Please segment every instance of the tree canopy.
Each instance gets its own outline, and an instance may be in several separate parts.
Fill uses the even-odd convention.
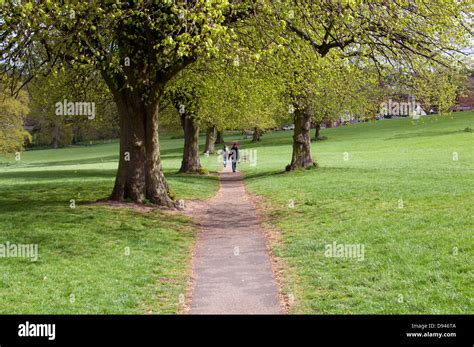
[[[271,127],[287,102],[296,108],[294,114],[295,129],[292,161],[288,168],[295,169],[313,166],[308,135],[312,121],[344,112],[365,113],[375,101],[372,91],[388,71],[396,70],[403,74],[422,76],[429,63],[432,70],[447,68],[460,61],[472,35],[468,20],[472,14],[472,5],[470,0],[371,1],[349,0],[245,0],[133,1],[106,0],[58,2],[47,0],[39,2],[7,0],[0,5],[0,69],[10,82],[10,89],[21,91],[23,86],[40,76],[66,68],[73,68],[79,76],[90,70],[101,76],[117,106],[120,128],[120,159],[114,188],[110,198],[114,200],[148,201],[167,206],[174,206],[161,166],[158,132],[160,115],[167,86],[187,95],[192,90],[195,113],[193,119],[218,128]],[[427,73],[412,86],[427,95],[427,82],[436,75]],[[453,78],[435,81],[447,91],[452,84]],[[437,96],[443,106],[452,100],[452,91],[444,98]]]

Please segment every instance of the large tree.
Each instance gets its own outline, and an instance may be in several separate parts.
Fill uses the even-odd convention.
[[[289,45],[296,56],[301,52],[292,45],[295,37],[300,39],[321,58],[330,59],[332,54],[337,54],[341,57],[350,61],[356,56],[363,65],[372,64],[379,72],[386,68],[403,68],[411,74],[416,74],[416,69],[425,67],[422,62],[447,66],[458,60],[464,52],[462,48],[469,45],[469,39],[472,35],[471,28],[468,24],[472,11],[471,1],[467,0],[454,1],[446,0],[423,0],[415,2],[406,0],[397,1],[381,0],[374,1],[328,0],[282,0],[271,4],[266,13],[267,20],[261,22],[262,30],[267,37],[269,33],[278,33],[278,39],[270,44],[276,46]],[[292,162],[287,169],[296,169],[312,166],[313,162],[310,153],[310,137],[306,135],[309,130],[311,109],[303,104],[295,109],[295,131]],[[296,79],[304,79],[305,70],[301,68]],[[305,89],[298,89],[298,94]]]
[[[52,1],[36,2],[21,2],[10,0],[1,5],[0,37],[1,67],[6,74],[18,77],[22,83],[27,83],[39,73],[48,73],[51,68],[60,64],[85,65],[95,67],[106,83],[112,94],[120,115],[120,159],[114,187],[110,199],[140,202],[146,200],[161,205],[174,206],[161,166],[158,133],[158,121],[161,95],[167,82],[182,69],[196,60],[198,56],[212,53],[214,39],[225,34],[227,24],[248,14],[250,9],[247,1],[228,2],[223,0],[209,1],[125,1],[111,0],[61,3]]]
[[[376,97],[378,93],[378,83],[377,74],[368,66],[360,66],[355,62],[350,62],[331,52],[326,57],[322,57],[309,47],[300,38],[293,38],[289,47],[274,57],[273,72],[284,87],[282,98],[286,105],[286,121],[294,122],[293,149],[291,161],[285,170],[291,170],[315,166],[316,164],[311,152],[311,128],[316,123],[316,133],[323,120],[329,120],[338,119],[342,116],[348,116],[353,115],[364,116],[369,110],[374,112],[379,102]]]
[[[193,85],[191,81],[187,81],[179,80],[166,94],[168,99],[169,99],[175,110],[179,114],[179,118],[184,134],[184,141],[183,156],[181,166],[179,170],[180,173],[200,173],[202,168],[200,163],[199,154],[199,107],[200,96],[197,86]]]

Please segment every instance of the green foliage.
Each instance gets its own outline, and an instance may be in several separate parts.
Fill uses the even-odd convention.
[[[35,126],[33,139],[34,145],[49,145],[62,146],[69,145],[75,141],[83,141],[96,138],[103,134],[110,133],[113,138],[118,134],[112,130],[118,128],[118,116],[117,109],[105,84],[98,75],[87,69],[76,70],[71,68],[54,69],[50,75],[38,77],[27,86],[32,100],[31,111],[28,118]],[[66,115],[56,114],[56,103],[63,103],[65,99],[69,102],[85,102],[94,104],[95,113],[93,118],[86,115]]]
[[[379,87],[377,74],[371,66],[360,65],[355,62],[342,58],[337,54],[332,52],[327,54],[324,58],[302,43],[300,39],[295,39],[292,45],[293,49],[298,48],[298,56],[290,50],[280,55],[277,62],[280,69],[280,75],[285,86],[284,96],[288,106],[287,111],[290,117],[298,109],[307,112],[312,115],[314,122],[320,122],[324,119],[332,119],[340,116],[351,115],[362,117],[375,114],[376,109],[380,103],[382,91]]]
[[[219,129],[252,129],[257,127],[262,129],[276,127],[275,118],[283,109],[280,96],[281,92],[281,84],[263,71],[259,62],[249,61],[239,58],[238,64],[232,59],[223,59],[220,63],[219,70],[213,70],[214,76],[208,75],[213,79],[206,84],[203,100],[203,113],[206,120],[215,125]]]
[[[172,85],[172,87],[168,89],[166,93],[166,97],[171,103],[174,108],[174,111],[178,112],[182,116],[198,118],[199,116],[200,106],[199,104],[200,100],[200,96],[196,86],[191,83],[184,83],[183,82]]]
[[[162,88],[166,82],[181,68],[193,61],[198,55],[211,53],[214,40],[219,36],[226,37],[226,26],[222,24],[225,19],[237,18],[241,12],[248,12],[246,2],[229,5],[228,1],[201,1],[190,3],[183,1],[161,1],[153,2],[145,1],[125,2],[114,0],[108,0],[101,3],[76,1],[64,3],[50,1],[34,3],[19,3],[11,0],[2,5],[3,20],[0,24],[3,39],[2,50],[6,55],[1,64],[2,68],[12,74],[31,77],[56,65],[62,65],[66,61],[76,66],[94,67],[103,75],[109,86],[119,90],[127,89],[139,91],[144,100],[155,96],[156,90]],[[18,60],[37,68],[18,71]]]
[[[441,66],[434,66],[428,63],[426,68],[417,70],[420,72],[415,76],[414,85],[414,93],[420,101],[426,110],[436,107],[440,113],[447,112],[451,107],[455,105],[457,98],[466,82],[466,77],[454,66],[450,66],[449,68]]]
[[[20,90],[17,96],[14,97],[4,91],[3,87],[0,83],[0,154],[7,154],[21,151],[25,143],[30,140],[30,135],[23,128],[24,119],[29,111],[29,104],[28,95],[25,90]]]
[[[162,117],[167,125],[177,122],[176,112],[181,112],[193,115],[203,126],[211,124],[220,129],[232,129],[271,128],[276,125],[275,118],[283,109],[281,102],[281,84],[265,71],[261,62],[245,56],[240,57],[228,47],[227,50],[212,59],[204,58],[199,59],[196,63],[177,74],[168,85],[164,97],[174,106],[173,110],[168,109]]]
[[[409,0],[393,1],[378,0],[374,1],[353,1],[281,0],[268,7],[268,17],[274,20],[272,29],[286,34],[282,42],[286,43],[294,36],[301,38],[317,53],[324,56],[333,50],[346,57],[358,57],[366,61],[370,61],[380,67],[392,64],[407,70],[413,69],[413,58],[417,57],[449,65],[453,58],[458,61],[462,59],[461,49],[470,47],[472,34],[467,24],[473,12],[471,0],[452,1],[448,0],[423,0],[415,2]]]
[[[136,91],[143,99],[154,98],[179,71],[198,59],[198,65],[193,72],[186,72],[178,78],[199,88],[199,101],[193,108],[201,108],[199,117],[207,124],[216,124],[218,128],[273,127],[286,103],[298,108],[309,107],[316,118],[331,117],[345,113],[367,114],[373,112],[379,98],[375,90],[375,72],[395,68],[413,74],[428,61],[447,65],[459,58],[460,48],[469,44],[469,36],[463,23],[473,11],[468,1],[453,1],[439,0],[414,4],[409,1],[385,2],[340,1],[336,2],[304,1],[199,1],[192,4],[185,1],[127,2],[109,0],[99,5],[94,2],[72,2],[65,4],[50,1],[32,4],[9,1],[4,5],[5,19],[1,24],[3,42],[2,50],[6,55],[1,64],[4,70],[25,80],[68,60],[76,69],[95,67],[112,89]],[[434,97],[424,88],[434,83],[418,83],[417,88],[429,104],[436,97],[438,106],[443,109],[453,102],[452,80],[435,80],[440,92]],[[275,96],[283,87],[290,99],[282,102]],[[27,72],[18,70],[18,61],[32,67]],[[262,71],[270,63],[274,72]],[[277,63],[269,57],[282,54]]]
[[[414,79],[411,90],[426,104],[436,104],[442,111],[450,107],[459,88],[456,74],[457,66],[464,63],[463,49],[470,47],[471,32],[465,24],[474,11],[469,1],[448,1],[444,0],[411,2],[407,1],[375,1],[371,2],[351,1],[304,1],[282,0],[267,6],[262,16],[263,20],[256,23],[264,37],[272,37],[268,42],[268,51],[276,52],[280,61],[276,63],[278,73],[285,74],[287,104],[295,108],[305,109],[316,118],[329,117],[346,114],[375,114],[384,92],[376,83],[394,72]]]
[[[52,123],[45,119],[35,117],[31,117],[36,123],[38,129],[33,132],[32,141],[33,144],[39,146],[52,146],[56,148],[59,147],[64,147],[72,144],[74,136],[72,126],[68,124],[64,124]]]

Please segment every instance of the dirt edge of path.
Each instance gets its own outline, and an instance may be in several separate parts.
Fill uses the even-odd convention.
[[[288,314],[290,303],[288,296],[284,292],[284,282],[282,273],[284,268],[283,261],[274,254],[273,249],[274,245],[282,243],[281,235],[280,231],[275,228],[271,228],[265,221],[263,212],[266,206],[270,207],[270,205],[265,203],[263,197],[249,193],[245,183],[245,173],[239,172],[242,176],[242,184],[247,198],[255,205],[257,221],[262,230],[265,241],[267,252],[270,258],[272,274],[275,281],[278,293],[279,305],[283,314]],[[199,235],[203,230],[203,223],[207,217],[207,211],[210,201],[216,197],[220,192],[222,187],[222,183],[219,177],[219,186],[215,194],[205,200],[193,200],[188,202],[184,210],[177,211],[178,213],[183,214],[191,218],[197,227],[196,235],[190,250],[191,257],[187,267],[188,278],[185,297],[185,303],[180,308],[178,314],[190,314],[193,296],[195,280],[194,270],[196,250]]]
[[[195,278],[194,270],[196,250],[199,235],[203,230],[203,223],[207,216],[207,210],[209,205],[209,201],[213,199],[219,192],[221,188],[221,183],[219,179],[219,186],[216,192],[212,196],[205,200],[194,199],[187,202],[184,209],[177,212],[190,218],[196,227],[195,236],[191,247],[190,248],[190,260],[186,268],[187,282],[185,292],[185,302],[179,309],[178,314],[190,314],[192,299],[193,297]]]
[[[270,257],[272,269],[279,295],[280,306],[285,314],[288,314],[291,307],[289,298],[287,294],[285,294],[284,287],[284,277],[283,272],[287,267],[284,262],[284,260],[276,256],[274,250],[273,250],[276,245],[283,243],[280,230],[275,227],[271,227],[267,222],[267,219],[264,215],[264,211],[268,208],[272,208],[269,204],[264,202],[264,198],[260,196],[249,193],[244,183],[245,190],[248,196],[258,209],[256,209],[257,219],[265,236],[267,251]]]

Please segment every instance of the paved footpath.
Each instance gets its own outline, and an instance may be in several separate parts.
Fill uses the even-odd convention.
[[[254,204],[249,198],[244,188],[242,177],[240,173],[233,174],[229,167],[219,174],[221,186],[217,194],[210,200],[202,230],[198,235],[194,261],[194,280],[190,314],[279,314],[283,312],[280,306],[278,289],[272,270],[270,257],[267,251],[265,236],[258,222]]]

